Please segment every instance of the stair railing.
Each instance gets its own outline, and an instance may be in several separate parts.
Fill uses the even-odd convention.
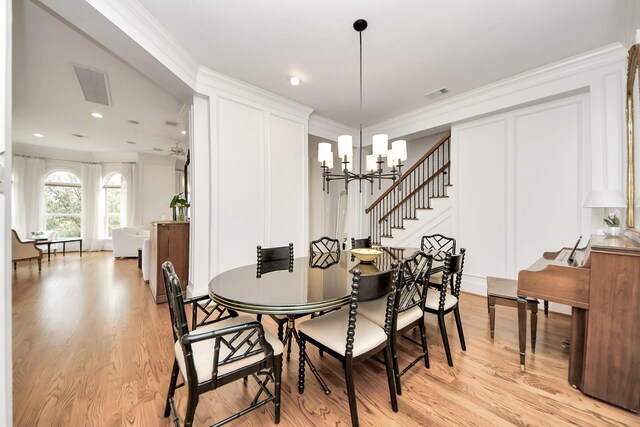
[[[364,212],[369,215],[369,225],[372,244],[381,244],[381,237],[391,237],[393,229],[404,229],[404,221],[416,219],[416,210],[421,209],[431,209],[431,198],[446,197],[446,187],[450,185],[450,132],[448,132],[423,156],[397,180],[375,201]]]

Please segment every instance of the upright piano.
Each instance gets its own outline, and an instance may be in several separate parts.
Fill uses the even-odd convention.
[[[628,237],[620,236],[615,237],[592,235],[588,244],[581,249],[564,248],[556,252],[547,252],[528,269],[520,271],[518,277],[518,305],[520,360],[521,367],[524,371],[526,348],[526,297],[533,297],[572,306],[572,323],[568,380],[572,385],[588,395],[636,412],[640,409],[640,244]]]

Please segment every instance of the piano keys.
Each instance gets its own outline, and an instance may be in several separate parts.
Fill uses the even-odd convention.
[[[526,297],[533,297],[572,306],[571,346],[568,377],[570,384],[589,395],[636,412],[640,409],[640,244],[627,237],[610,237],[593,235],[587,245],[581,249],[575,249],[573,263],[569,259],[574,248],[564,248],[556,252],[547,252],[528,269],[520,271],[518,277],[518,306],[520,357],[520,368],[524,370],[526,351]]]

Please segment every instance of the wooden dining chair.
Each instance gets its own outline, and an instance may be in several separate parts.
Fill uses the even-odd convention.
[[[313,268],[320,268],[325,269],[339,262],[340,258],[340,244],[339,240],[324,236],[319,239],[311,241],[309,245],[309,266]]]
[[[466,347],[459,309],[459,297],[466,249],[462,248],[459,254],[453,256],[450,252],[446,252],[445,257],[441,285],[437,287],[428,287],[425,305],[425,312],[438,315],[438,323],[441,334],[449,367],[453,365],[444,316],[452,311],[454,314],[462,350],[466,352]],[[450,287],[450,294],[448,291]]]
[[[171,264],[168,260],[162,266],[171,320],[175,356],[164,415],[166,418],[173,412],[175,424],[179,426],[179,418],[174,402],[174,395],[177,388],[186,385],[188,390],[185,426],[191,426],[200,395],[218,388],[237,380],[251,376],[258,382],[259,390],[247,408],[220,421],[217,425],[223,425],[269,402],[274,402],[274,422],[278,425],[280,418],[280,402],[282,359],[283,345],[272,335],[263,329],[263,325],[247,316],[240,316],[226,319],[201,327],[194,331],[189,331],[180,282]],[[178,372],[184,379],[184,383],[177,384]],[[273,391],[268,388],[269,381],[274,382]],[[265,398],[259,400],[264,392]]]
[[[351,238],[351,247],[352,249],[361,248],[371,248],[371,239],[372,238],[369,237],[360,239]]]
[[[421,360],[424,359],[425,367],[429,369],[429,358],[426,337],[426,330],[424,318],[427,290],[424,284],[429,278],[433,257],[421,251],[417,251],[412,255],[402,260],[399,265],[394,261],[394,275],[395,293],[391,331],[391,348],[393,359],[396,393],[402,395],[401,377]],[[386,297],[360,303],[357,312],[379,326],[384,326],[386,314]],[[404,368],[400,371],[398,360],[398,340],[401,337],[421,347],[422,352]],[[421,341],[418,342],[404,334],[418,327]]]
[[[358,317],[358,308],[360,288],[369,287],[370,282],[391,281],[391,271],[371,275],[361,276],[360,269],[354,269],[353,274],[350,306],[319,317],[301,322],[298,328],[300,335],[300,357],[298,387],[300,393],[304,393],[305,371],[304,355],[307,341],[342,362],[346,383],[352,426],[359,426],[353,369],[353,364],[367,359],[384,350],[384,354],[391,405],[394,412],[398,412],[397,399],[395,389],[390,340],[391,340],[391,327],[395,288],[390,292],[387,298],[387,307],[384,327],[380,327],[363,316]],[[368,387],[376,387],[371,382]]]
[[[259,278],[264,274],[271,272],[284,270],[293,271],[294,261],[294,244],[290,242],[288,246],[265,248],[259,245],[257,247],[257,268],[256,277]],[[284,328],[294,327],[294,320],[305,315],[291,315],[293,316],[271,314],[268,316],[277,323],[278,329],[278,337],[282,343],[287,345],[287,360],[290,360],[292,334]],[[261,315],[258,315],[258,320],[261,320]]]

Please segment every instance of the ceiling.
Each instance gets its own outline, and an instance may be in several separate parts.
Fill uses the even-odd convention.
[[[70,26],[31,1],[13,1],[13,140],[24,144],[93,152],[151,152],[166,156],[178,142],[185,149],[185,138],[180,131],[186,128],[181,113],[185,105],[130,66]],[[76,64],[107,73],[111,99],[111,107],[86,101],[73,68]],[[102,113],[103,119],[97,119],[90,115],[94,112]],[[179,122],[176,127],[166,125],[165,121]],[[139,121],[139,125],[129,124],[128,120]],[[35,137],[33,133],[42,133],[44,138]],[[73,137],[72,133],[82,135],[87,138]],[[164,152],[153,151],[154,147]],[[136,142],[135,146],[126,141]]]
[[[356,18],[365,18],[370,25],[363,33],[363,123],[365,127],[510,76],[621,40],[622,0],[404,0],[400,3],[383,0],[322,0],[254,0],[182,2],[137,0],[199,63],[211,69],[314,108],[319,115],[356,128],[359,122],[358,35],[351,27]],[[97,152],[152,152],[154,147],[167,151],[178,142],[185,148],[183,105],[165,81],[146,77],[75,28],[32,1],[13,1],[13,141],[34,145]],[[113,105],[106,107],[85,101],[73,69],[74,63],[107,72]],[[122,34],[109,22],[101,29],[109,40]],[[424,94],[447,86],[448,94],[427,98]],[[80,27],[97,23],[100,15],[95,9],[93,18],[76,24]],[[294,88],[288,81],[289,75],[301,76],[302,84]],[[105,115],[101,120],[89,116],[95,110]],[[164,125],[167,120],[181,123],[176,128]],[[137,120],[141,125],[131,125],[126,120]],[[32,136],[39,131],[45,138]],[[88,138],[72,137],[77,133]]]
[[[384,0],[290,0],[174,1],[138,0],[151,14],[202,65],[311,107],[320,115],[351,126],[358,126],[358,35],[351,26],[357,18],[365,18],[370,25],[363,33],[363,93],[365,127],[426,105],[541,66],[621,40],[622,0],[404,0],[400,2]],[[424,94],[447,86],[449,94],[428,99]],[[289,74],[302,78],[301,86],[294,87],[288,83]]]

